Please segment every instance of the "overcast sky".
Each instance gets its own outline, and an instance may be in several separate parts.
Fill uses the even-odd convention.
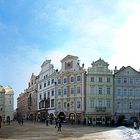
[[[92,62],[100,58],[100,57],[110,64],[108,68],[112,69],[116,66],[119,68],[123,66],[131,66],[139,71],[140,65],[139,55],[140,51],[140,0],[35,0],[0,0],[0,85],[4,86],[9,85],[12,87],[15,93],[15,109],[16,107],[17,97],[27,86],[32,73],[38,75],[41,69],[40,67],[45,59],[51,59],[54,67],[60,69],[61,64],[60,60],[68,54],[75,55],[79,57],[81,64],[84,63],[86,68],[90,67]]]

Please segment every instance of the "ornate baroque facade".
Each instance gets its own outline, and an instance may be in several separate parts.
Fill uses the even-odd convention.
[[[38,104],[37,102],[38,119],[41,121],[45,121],[46,117],[47,119],[48,117],[53,119],[55,116],[55,96],[56,88],[55,79],[57,71],[58,70],[55,70],[53,65],[51,64],[51,60],[45,60],[41,66],[41,71],[39,75],[38,84]]]
[[[66,119],[72,122],[78,122],[83,120],[85,111],[85,72],[84,65],[81,67],[77,56],[67,55],[66,57],[61,60],[61,69],[58,74],[57,77],[57,85],[56,104],[56,115],[61,121],[65,121]]]
[[[110,123],[113,118],[113,77],[112,70],[111,72],[108,68],[109,64],[104,61],[105,60],[100,59],[92,63],[92,67],[88,68],[87,72],[86,89],[86,120],[90,120],[93,124],[106,124],[106,125],[110,124]]]

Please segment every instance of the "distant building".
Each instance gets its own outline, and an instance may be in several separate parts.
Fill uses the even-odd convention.
[[[37,104],[38,120],[41,121],[45,121],[45,119],[49,117],[50,119],[54,119],[55,115],[55,100],[56,86],[55,84],[56,70],[55,70],[53,65],[51,64],[51,60],[45,60],[41,66],[41,72],[39,73],[38,86],[38,93]]]
[[[27,89],[25,90],[24,91],[24,92],[18,95],[20,96],[17,98],[17,117],[23,117],[24,119],[28,119],[28,95],[27,91],[28,93]]]
[[[113,75],[112,71],[108,69],[109,64],[103,60],[101,59],[100,59],[90,64],[93,66],[89,68],[88,68],[87,72],[86,85],[86,119],[88,123],[89,119],[91,123],[92,121],[92,124],[100,125],[109,125],[111,121],[113,118]]]
[[[56,116],[62,121],[69,120],[71,123],[83,121],[85,113],[85,74],[86,72],[84,68],[84,63],[81,67],[77,56],[68,55],[62,59],[61,62],[61,69],[57,75],[57,79],[56,86],[57,84],[56,103]]]
[[[5,120],[5,88],[4,90],[3,86],[0,85],[0,118],[2,118],[2,120]]]
[[[29,120],[36,120],[37,113],[36,115],[37,107],[37,84],[38,76],[35,76],[33,72],[30,79],[30,82],[28,83],[27,94],[27,102],[28,106],[27,117]]]
[[[10,120],[13,120],[14,114],[14,93],[13,89],[9,86],[6,86],[5,89],[5,118],[7,121],[8,117]]]
[[[128,67],[122,67],[121,69],[117,70],[117,68],[115,69],[114,78],[114,95],[115,93],[114,100],[114,114],[116,118],[116,121],[123,116],[124,118],[134,120],[140,120],[140,72],[137,71],[130,66],[126,66]]]

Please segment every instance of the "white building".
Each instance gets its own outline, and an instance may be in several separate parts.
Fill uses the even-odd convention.
[[[66,57],[61,60],[61,69],[58,74],[57,77],[57,85],[56,104],[56,113],[57,117],[63,121],[67,119],[73,123],[74,122],[78,122],[83,121],[85,113],[85,74],[84,63],[81,68],[79,61],[77,56],[67,55]]]
[[[9,86],[6,86],[5,89],[5,120],[7,120],[7,118],[10,118],[10,120],[13,120],[14,114],[14,93],[13,89]]]
[[[115,92],[114,101],[114,114],[116,117],[116,121],[118,121],[122,116],[126,118],[126,119],[135,120],[133,119],[140,120],[140,72],[136,71],[136,70],[129,66],[126,67],[123,67],[119,70],[115,69],[114,80],[114,94]]]
[[[0,119],[1,117],[3,121],[5,118],[5,88],[4,90],[3,86],[0,85]]]
[[[87,72],[86,85],[86,120],[89,120],[93,123],[91,124],[104,125],[109,125],[111,121],[113,118],[113,76],[112,71],[108,69],[109,64],[103,60],[101,59],[100,59],[90,64],[93,66],[89,68],[88,68]]]
[[[38,119],[41,121],[43,121],[47,118],[45,117],[54,118],[55,114],[55,82],[56,70],[55,70],[53,65],[51,64],[51,60],[45,60],[41,66],[41,71],[39,75],[38,84],[38,94],[37,92],[38,97],[37,101],[38,103],[37,102]]]

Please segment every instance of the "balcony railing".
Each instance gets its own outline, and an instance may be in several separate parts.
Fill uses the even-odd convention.
[[[95,107],[96,111],[99,112],[105,112],[106,111],[106,107]]]

